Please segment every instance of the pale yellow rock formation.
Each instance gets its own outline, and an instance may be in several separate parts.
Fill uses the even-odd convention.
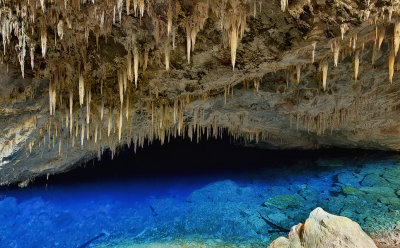
[[[288,238],[280,237],[273,242],[268,248],[315,248],[319,247],[330,248],[375,248],[377,247],[371,238],[363,231],[359,225],[348,218],[334,215],[327,213],[321,208],[317,208],[311,212],[309,217],[304,224],[301,223],[291,228]]]

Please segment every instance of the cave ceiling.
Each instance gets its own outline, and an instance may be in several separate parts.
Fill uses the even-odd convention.
[[[103,152],[110,149],[113,156],[124,145],[139,147],[157,140],[164,143],[174,137],[183,136],[195,142],[200,139],[229,135],[235,144],[278,149],[312,149],[331,147],[400,150],[399,108],[400,32],[400,1],[308,0],[284,0],[280,1],[250,0],[16,0],[0,0],[0,7],[0,62],[0,185],[21,182],[22,187],[37,176],[67,171],[83,161],[102,156]]]

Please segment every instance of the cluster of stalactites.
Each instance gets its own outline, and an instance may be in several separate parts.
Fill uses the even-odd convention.
[[[111,101],[107,112],[105,110],[103,99],[100,106],[95,106],[96,111],[91,111],[91,92],[87,86],[85,96],[86,104],[86,108],[73,108],[73,94],[71,90],[66,96],[68,100],[62,104],[62,93],[57,93],[60,99],[58,104],[59,112],[55,114],[53,108],[55,101],[56,89],[53,82],[50,83],[50,96],[52,116],[47,124],[38,133],[38,137],[36,141],[29,144],[30,151],[34,145],[52,148],[57,149],[57,143],[60,156],[63,148],[72,148],[77,146],[77,140],[80,146],[85,149],[102,149],[111,148],[112,150],[119,145],[133,141],[138,145],[138,141],[134,141],[135,137],[144,137],[152,142],[155,139],[159,139],[163,143],[170,137],[185,136],[185,109],[189,99],[187,97],[167,103],[163,103],[156,106],[154,102],[147,102],[147,104],[140,106],[141,110],[137,111],[135,106],[129,106],[130,98],[127,96],[121,106],[115,108]],[[196,117],[193,125],[197,128],[198,122]],[[124,87],[123,82],[119,87],[122,93]],[[140,122],[136,121],[140,112]],[[106,114],[108,118],[104,120]]]
[[[186,22],[185,28],[186,30],[186,40],[187,56],[187,60],[190,64],[190,60],[191,52],[193,52],[195,47],[196,39],[198,32],[203,29],[205,23],[208,17],[208,11],[210,7],[208,2],[200,2],[195,5],[195,6],[193,15],[187,17]]]
[[[172,0],[167,3],[166,19],[155,15],[152,5],[156,3],[151,0],[114,0],[104,3],[92,0],[74,1],[66,1],[61,2],[46,0],[40,0],[40,5],[34,1],[24,0],[17,5],[13,2],[5,0],[0,17],[4,54],[13,34],[19,38],[19,45],[17,46],[18,58],[23,76],[24,76],[26,49],[30,52],[32,70],[35,64],[34,58],[35,46],[40,45],[42,58],[51,57],[48,53],[53,51],[53,40],[56,47],[58,39],[60,44],[67,40],[68,46],[78,44],[77,40],[83,38],[88,44],[89,34],[93,30],[98,45],[99,35],[111,33],[110,28],[105,31],[106,22],[108,27],[112,27],[111,23],[116,23],[117,18],[121,23],[123,13],[143,17],[147,4],[147,9],[154,25],[157,26],[153,29],[155,42],[158,44],[161,36],[161,27],[166,27],[166,32],[168,39],[167,45],[163,46],[165,57],[165,70],[170,70],[170,51],[175,49],[175,40],[174,17],[177,21],[177,7]],[[186,28],[187,60],[190,64],[190,57],[195,48],[197,34],[202,30],[210,11],[216,14],[225,38],[229,41],[233,70],[236,63],[236,53],[239,42],[243,35],[246,25],[246,18],[251,8],[254,4],[254,16],[256,16],[258,2],[261,12],[261,2],[254,0],[226,0],[224,1],[197,1],[194,5],[190,15],[182,19]],[[88,13],[83,22],[78,22],[76,17],[84,8],[94,6],[93,10]],[[39,29],[39,40],[34,41],[29,39]],[[137,86],[138,70],[134,69],[135,81]],[[75,32],[82,33],[84,29],[84,35],[70,35]],[[133,57],[138,57],[138,53],[132,53]],[[49,30],[54,30],[54,35],[49,33]],[[134,59],[134,68],[138,67]],[[107,11],[110,7],[114,11]],[[166,26],[160,23],[165,21]],[[172,48],[169,44],[172,39]],[[45,14],[50,17],[44,18]]]
[[[220,22],[220,26],[223,33],[229,42],[231,53],[231,60],[232,68],[235,69],[236,61],[236,56],[239,43],[244,34],[245,28],[246,28],[247,16],[248,15],[245,4],[246,4],[246,1],[232,0],[227,1],[222,1],[216,4],[216,6],[212,8]]]

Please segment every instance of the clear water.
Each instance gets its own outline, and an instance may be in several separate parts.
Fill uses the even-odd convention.
[[[239,148],[224,144],[189,146],[184,142],[164,147],[146,149],[133,158],[129,152],[114,161],[105,159],[102,163],[64,175],[41,179],[26,189],[5,188],[0,191],[0,247],[137,247],[141,245],[155,247],[180,247],[184,244],[208,247],[265,247],[278,236],[286,235],[290,227],[306,219],[310,211],[319,206],[332,213],[349,217],[358,222],[369,234],[392,229],[400,224],[400,158],[395,154],[373,154],[369,152],[336,152],[332,153],[278,152]]]

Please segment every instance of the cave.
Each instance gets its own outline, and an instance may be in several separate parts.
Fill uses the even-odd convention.
[[[400,247],[400,96],[400,54],[400,2],[388,0],[24,0],[0,0],[0,113],[0,247],[180,247],[230,247],[311,248],[315,247],[384,248]]]

